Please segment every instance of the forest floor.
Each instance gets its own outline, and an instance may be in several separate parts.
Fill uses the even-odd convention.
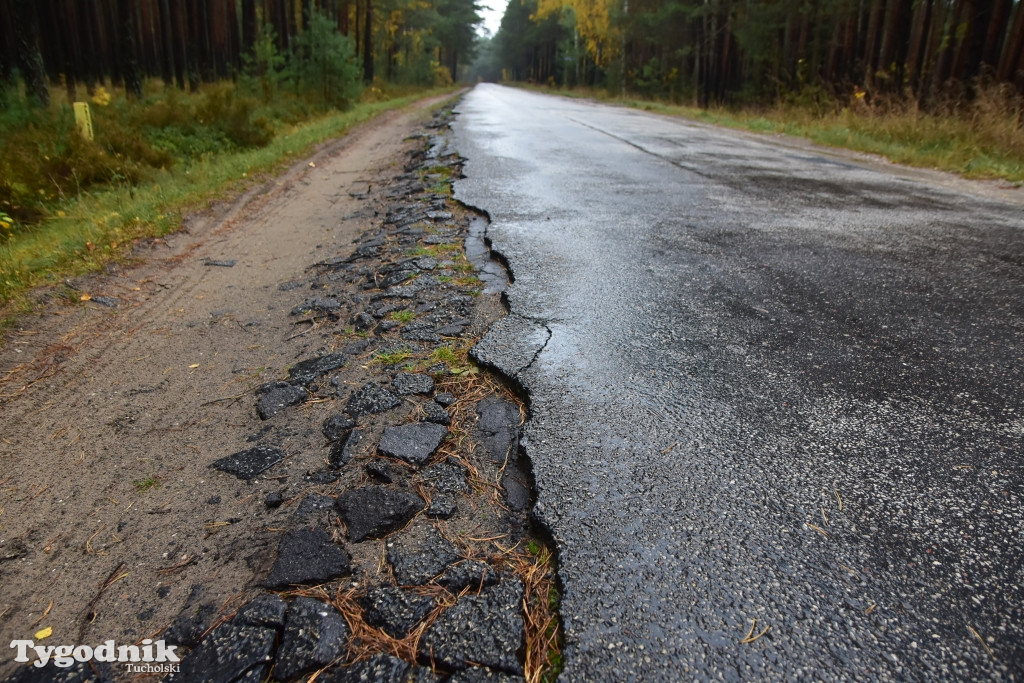
[[[472,217],[456,205],[436,214],[446,225],[403,228],[400,220],[384,221],[420,201],[445,202],[436,189],[409,177],[409,155],[424,146],[426,125],[443,96],[382,115],[234,199],[187,217],[183,231],[138,245],[134,262],[37,292],[43,313],[22,317],[0,352],[0,640],[35,639],[38,645],[127,644],[166,637],[171,624],[184,650],[219,627],[254,596],[278,601],[281,612],[269,627],[270,652],[246,664],[248,675],[289,670],[292,678],[329,665],[364,661],[376,651],[406,659],[374,662],[393,671],[415,660],[443,674],[466,668],[466,650],[430,625],[469,591],[482,613],[511,595],[520,632],[507,643],[476,644],[495,651],[485,675],[539,677],[536,656],[523,653],[539,636],[523,632],[518,608],[533,590],[552,603],[548,555],[528,534],[523,498],[513,505],[503,498],[513,464],[480,461],[478,422],[483,401],[514,422],[503,426],[513,440],[522,407],[498,378],[482,376],[464,360],[466,350],[503,312],[498,294],[480,292],[462,255],[448,252],[456,271],[428,275],[434,288],[412,299],[394,298],[374,286],[405,256],[439,256],[461,242]],[[436,380],[442,423],[452,417],[444,443],[429,462],[468,479],[470,494],[441,491],[417,465],[373,454],[382,430],[439,413],[429,391],[400,389],[402,371]],[[378,528],[357,544],[350,510],[337,505],[348,531],[333,514],[333,498],[354,487],[383,495],[385,489],[428,505],[440,496],[449,508],[402,521],[400,533],[424,553],[393,556],[397,541]],[[275,596],[319,598],[341,612],[353,639],[350,651],[276,653],[272,648],[294,636],[300,605]],[[284,581],[268,595],[268,571],[280,579],[286,543],[300,555],[317,542],[343,548],[336,572]],[[418,624],[398,634],[386,614],[394,610],[395,575],[418,584],[414,597],[431,599]],[[286,458],[265,472],[232,475],[211,468],[212,462],[253,447],[278,448]],[[444,589],[408,572],[441,553],[442,565],[486,570],[468,587],[456,581]],[[376,382],[404,398],[388,412],[354,410],[352,395]],[[253,406],[280,388],[303,396],[299,404],[263,421]],[[343,357],[344,369],[296,381],[296,361]],[[310,287],[332,290],[331,310],[318,312]],[[0,657],[0,678],[19,671],[13,650]],[[509,590],[491,600],[478,595],[495,577]],[[396,210],[400,181],[420,192]],[[350,258],[360,238],[370,257],[355,269]],[[550,615],[538,627],[551,640],[555,627]],[[448,331],[444,338],[427,329],[427,317]],[[379,605],[367,600],[367,588],[378,589]],[[369,611],[384,622],[366,625]],[[320,427],[334,417],[336,432]],[[70,305],[66,287],[81,301]]]

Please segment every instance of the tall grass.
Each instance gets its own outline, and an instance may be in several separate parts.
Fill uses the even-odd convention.
[[[187,163],[151,171],[142,182],[109,185],[64,198],[50,216],[37,225],[23,229],[0,244],[0,303],[10,314],[12,308],[23,310],[29,304],[23,293],[29,288],[100,268],[107,262],[129,256],[131,240],[162,235],[179,229],[183,211],[245,186],[255,174],[274,169],[309,152],[317,143],[342,134],[351,127],[385,111],[405,106],[419,98],[446,92],[451,89],[406,91],[395,97],[374,88],[367,92],[367,100],[346,111],[335,111],[293,124],[282,123],[266,146],[205,154]]]

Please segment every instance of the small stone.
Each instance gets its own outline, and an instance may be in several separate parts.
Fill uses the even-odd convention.
[[[236,265],[237,261],[232,259],[224,260],[220,260],[206,259],[203,265],[207,266],[220,267],[226,267],[230,268]]]
[[[286,533],[280,541],[276,560],[271,571],[264,584],[269,589],[282,589],[292,585],[322,583],[351,573],[351,561],[348,553],[333,542],[327,532],[321,529],[299,528]]]
[[[315,598],[299,597],[289,607],[285,616],[285,625],[274,673],[276,679],[289,680],[307,672],[325,667],[345,652],[345,642],[349,636],[349,628],[343,616],[332,606]]]
[[[284,499],[280,492],[271,492],[264,498],[264,503],[267,508],[275,509],[281,506]]]
[[[428,401],[420,406],[423,414],[422,421],[429,422],[436,424],[447,426],[451,424],[451,416],[445,408],[433,401]]]
[[[289,368],[289,378],[291,382],[306,385],[326,373],[342,368],[348,359],[344,353],[334,353],[302,361]]]
[[[225,472],[232,474],[241,479],[250,480],[284,459],[286,454],[278,448],[266,446],[257,446],[214,461],[210,466]]]
[[[386,429],[378,446],[378,451],[386,455],[396,457],[414,465],[421,465],[427,462],[447,435],[448,431],[444,426],[430,423],[415,423]]]
[[[396,587],[387,586],[372,589],[357,602],[364,608],[365,623],[383,630],[395,638],[402,639],[429,614],[436,604],[433,598],[405,591]]]
[[[358,542],[368,538],[379,538],[402,527],[424,508],[424,502],[417,494],[395,491],[379,486],[369,486],[347,491],[337,497],[336,508],[347,527],[350,540]]]
[[[453,393],[443,392],[438,394],[434,397],[434,401],[445,408],[449,407],[454,404],[457,400]]]
[[[307,400],[309,396],[308,391],[302,387],[281,382],[264,392],[257,402],[257,413],[261,419],[266,420],[280,412],[287,407],[301,403]]]
[[[98,295],[93,295],[89,301],[96,304],[111,308],[116,308],[121,303],[120,299],[113,297]]]
[[[330,442],[340,441],[346,439],[356,423],[354,419],[343,413],[340,413],[329,417],[324,420],[321,430],[326,439]]]
[[[217,505],[221,503],[221,495],[216,495],[212,496],[206,500],[206,504],[211,505]]]
[[[432,392],[434,388],[434,381],[429,375],[418,373],[398,373],[392,381],[392,387],[399,396],[414,394],[428,394]]]
[[[430,505],[424,512],[425,516],[432,519],[450,519],[458,510],[456,501],[454,495],[443,493],[439,493],[432,497]]]
[[[354,418],[364,415],[383,412],[391,409],[401,404],[401,399],[374,382],[370,382],[365,385],[349,398],[346,407],[346,412]]]
[[[523,668],[517,654],[524,646],[521,607],[524,588],[519,580],[506,580],[475,595],[464,596],[451,608],[441,614],[420,640],[420,654],[453,669],[465,669],[473,665],[481,665],[516,675],[523,675]]]
[[[442,536],[431,525],[417,542],[414,538],[415,531],[407,531],[393,542],[388,544],[387,558],[394,571],[396,580],[399,585],[422,585],[444,572],[447,567],[460,559],[457,548],[449,541]]]

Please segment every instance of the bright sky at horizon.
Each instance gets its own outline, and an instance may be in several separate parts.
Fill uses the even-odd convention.
[[[492,36],[497,33],[507,4],[507,0],[479,0],[481,6],[480,15],[484,21],[477,28],[478,33],[484,34],[486,29]]]

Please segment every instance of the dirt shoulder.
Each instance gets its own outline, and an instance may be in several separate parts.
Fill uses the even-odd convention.
[[[528,471],[516,458],[521,406],[500,381],[465,365],[465,351],[503,312],[497,293],[484,293],[461,249],[473,217],[447,199],[445,184],[459,163],[442,142],[423,132],[438,101],[424,101],[407,110],[385,114],[233,201],[189,217],[184,232],[138,246],[141,264],[74,281],[47,296],[86,299],[77,305],[53,304],[12,333],[0,355],[0,398],[0,643],[52,630],[44,644],[138,643],[145,638],[172,640],[198,660],[216,634],[252,651],[259,649],[230,628],[244,628],[233,614],[256,597],[279,612],[277,621],[261,623],[270,653],[222,679],[262,673],[297,680],[326,667],[365,663],[375,652],[388,651],[412,666],[444,676],[482,661],[443,626],[449,609],[493,611],[512,600],[514,639],[479,646],[494,652],[488,674],[533,676],[519,608],[545,570],[524,582],[528,525]],[[285,647],[308,598],[330,606],[345,620],[344,645],[312,658]],[[426,596],[430,606],[402,629],[385,628],[388,613],[404,614],[411,596]],[[360,517],[401,498],[410,513],[389,523]],[[13,650],[0,658],[0,677],[19,672]],[[469,578],[444,584],[437,577],[461,567]],[[335,564],[319,572],[310,569],[327,555]],[[123,668],[99,673],[125,679]]]

